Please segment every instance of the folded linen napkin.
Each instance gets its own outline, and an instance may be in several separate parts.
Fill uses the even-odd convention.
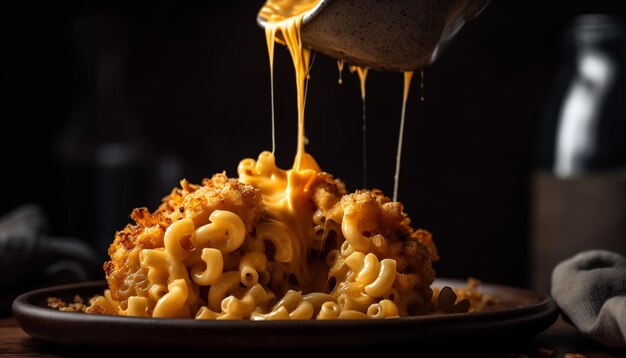
[[[0,217],[0,316],[8,313],[13,299],[19,294],[32,289],[48,286],[88,280],[102,277],[102,268],[93,249],[85,243],[77,239],[69,238],[51,237],[47,235],[48,222],[41,207],[32,204],[20,207]]]
[[[615,347],[626,347],[626,258],[616,253],[600,250],[591,250],[582,252],[558,264],[552,272],[552,296],[566,317],[584,334],[608,346]]]

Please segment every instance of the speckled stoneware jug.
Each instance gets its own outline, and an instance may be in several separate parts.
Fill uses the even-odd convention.
[[[333,58],[344,60],[348,63],[385,71],[405,71],[423,68],[434,62],[445,45],[455,36],[465,23],[478,15],[491,0],[322,0],[304,17],[301,29],[301,34],[303,45]],[[262,28],[265,20],[258,15],[257,21]]]

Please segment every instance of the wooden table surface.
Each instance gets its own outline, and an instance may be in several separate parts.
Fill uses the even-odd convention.
[[[626,350],[616,350],[607,348],[583,336],[572,326],[559,319],[556,323],[547,330],[533,338],[528,342],[523,342],[516,348],[502,348],[492,351],[485,347],[481,347],[479,351],[468,351],[466,357],[510,357],[514,358],[551,357],[565,357],[569,353],[576,353],[589,358],[599,358],[626,357]],[[34,339],[26,334],[12,317],[2,317],[0,321],[0,356],[15,357],[69,357],[92,356],[96,353],[102,353],[103,356],[111,354],[113,356],[121,354],[121,350],[108,352],[99,348],[97,350],[86,348],[79,349],[75,348],[51,345]],[[150,352],[142,350],[142,355]]]

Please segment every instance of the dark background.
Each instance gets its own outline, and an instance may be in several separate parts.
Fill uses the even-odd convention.
[[[3,11],[3,81],[5,92],[2,109],[3,142],[2,199],[0,214],[26,203],[40,203],[50,218],[50,235],[78,236],[94,244],[103,256],[116,230],[123,228],[133,207],[146,206],[153,210],[182,176],[195,183],[222,170],[235,177],[238,161],[271,149],[269,71],[264,34],[254,21],[262,1],[191,2],[158,1],[147,4],[117,5],[106,2],[72,2],[13,5]],[[415,226],[432,231],[442,258],[436,265],[438,275],[453,277],[476,276],[486,281],[528,286],[529,178],[534,169],[533,150],[544,101],[563,61],[561,47],[563,30],[575,15],[587,13],[623,13],[617,1],[542,1],[494,0],[478,18],[468,24],[435,64],[425,70],[425,102],[420,102],[417,80],[413,83],[408,106],[399,196]],[[357,77],[344,71],[344,85],[337,85],[337,62],[321,55],[316,57],[307,100],[307,150],[315,156],[322,168],[344,181],[350,191],[361,187],[361,103]],[[370,72],[367,81],[368,148],[368,183],[391,196],[401,103],[402,74]],[[287,51],[278,45],[275,63],[275,92],[278,163],[288,168],[295,152],[296,128],[295,91],[292,66]]]

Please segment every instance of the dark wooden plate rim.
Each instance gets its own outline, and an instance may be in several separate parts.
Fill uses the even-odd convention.
[[[385,344],[418,343],[430,344],[436,342],[464,339],[478,342],[482,339],[494,339],[514,336],[518,338],[531,337],[549,327],[558,317],[558,308],[550,297],[519,288],[482,283],[479,290],[500,298],[503,304],[496,309],[478,313],[422,316],[382,320],[284,321],[205,321],[189,319],[164,319],[82,314],[57,311],[46,307],[46,298],[54,296],[69,300],[77,293],[85,298],[101,293],[107,286],[103,280],[45,288],[25,293],[16,298],[12,306],[15,319],[28,334],[35,338],[56,344],[72,346],[114,346],[138,347],[233,348],[251,349],[264,348],[341,347]],[[460,287],[465,285],[465,281],[450,279],[436,279],[434,286]]]

